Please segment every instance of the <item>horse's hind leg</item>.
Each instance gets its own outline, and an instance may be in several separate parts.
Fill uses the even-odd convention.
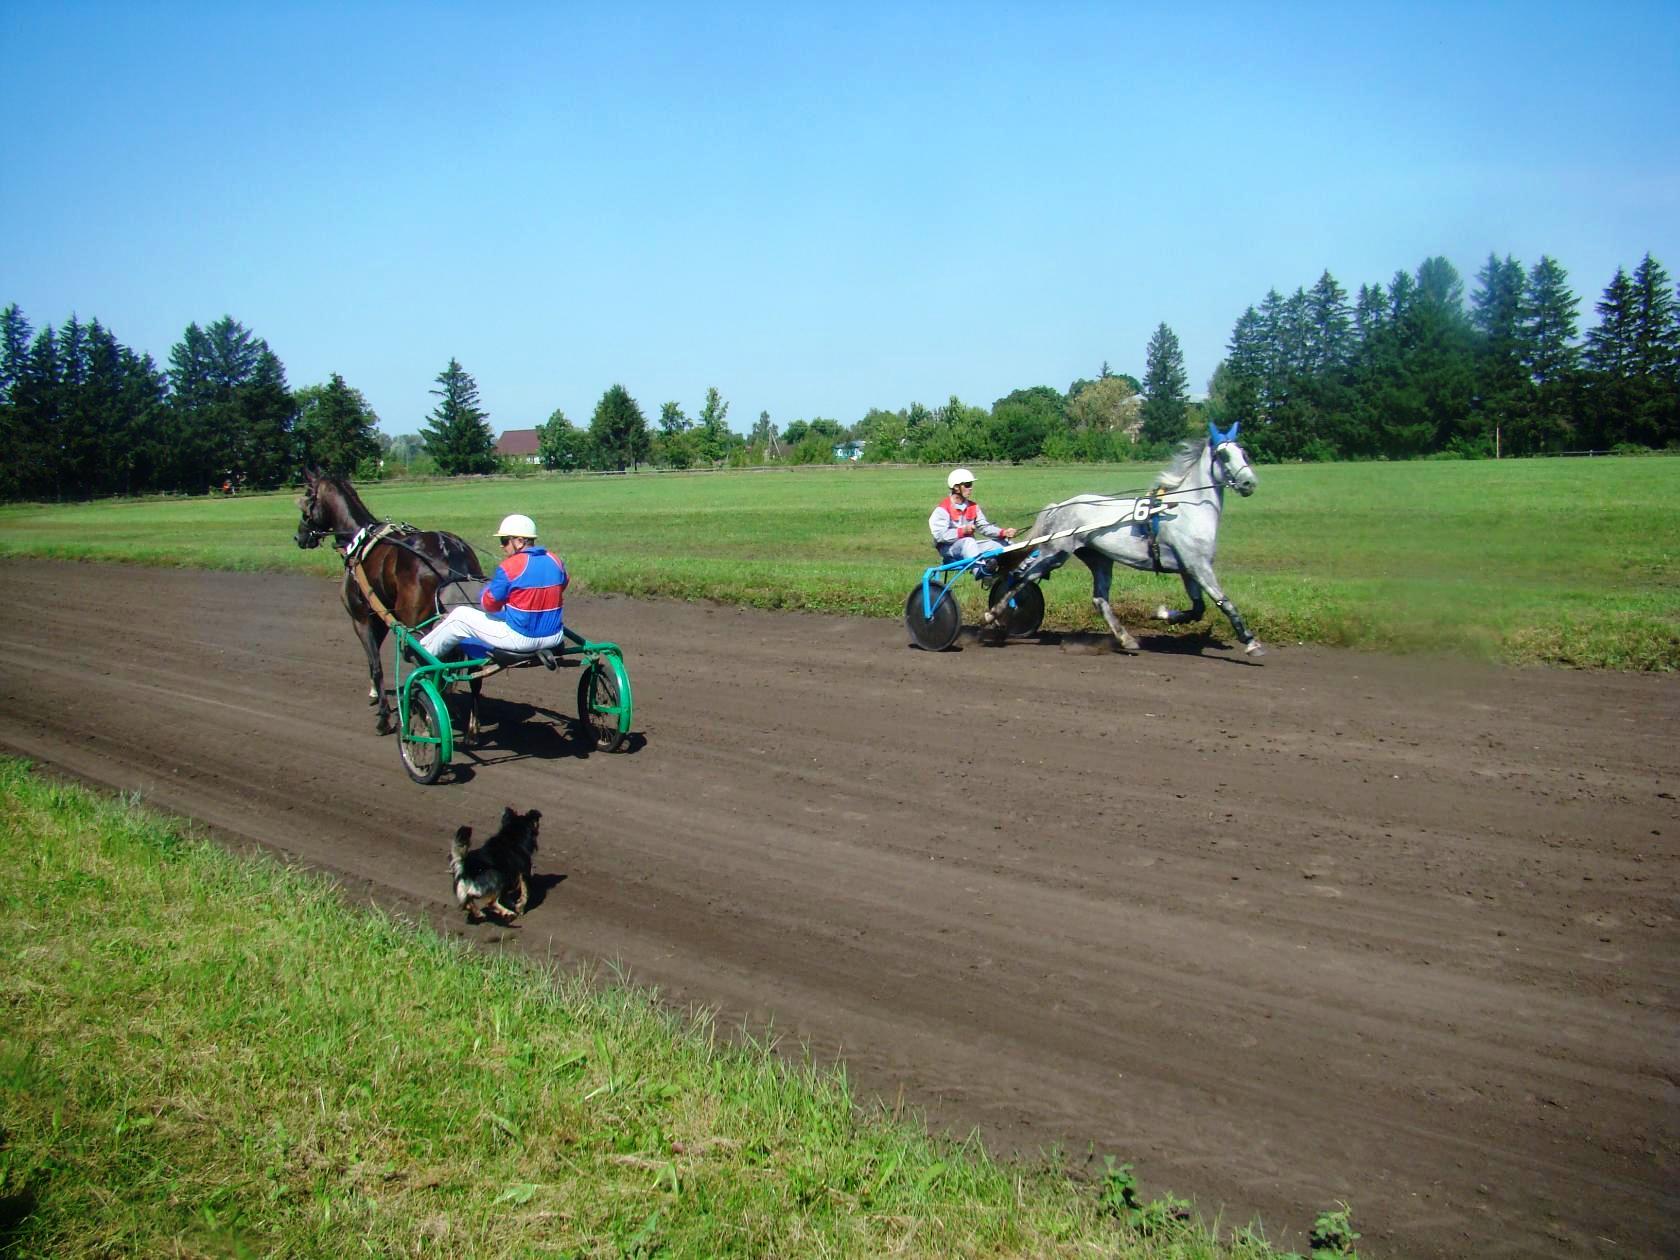
[[[1122,649],[1129,652],[1139,651],[1139,643],[1120,622],[1109,601],[1113,568],[1113,562],[1108,556],[1087,547],[1077,552],[1090,568],[1093,576],[1092,603],[1106,623]]]
[[[482,687],[482,679],[475,677],[469,681],[469,696],[465,740],[466,747],[476,747],[480,739],[480,724],[479,709]]]
[[[1171,610],[1163,603],[1156,611],[1156,619],[1175,625],[1199,621],[1204,617],[1206,609],[1201,583],[1186,569],[1181,574],[1184,587],[1191,601],[1191,607],[1187,610]]]

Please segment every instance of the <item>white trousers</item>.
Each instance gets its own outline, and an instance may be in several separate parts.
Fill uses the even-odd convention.
[[[977,535],[971,535],[956,540],[944,546],[941,551],[947,562],[953,562],[981,555],[1001,549],[1004,545],[1001,541],[982,537]]]
[[[527,653],[559,644],[563,639],[563,632],[541,638],[532,638],[513,631],[506,623],[477,608],[462,606],[452,610],[421,639],[421,646],[435,657],[445,659],[466,639],[477,639],[495,648],[513,652]]]

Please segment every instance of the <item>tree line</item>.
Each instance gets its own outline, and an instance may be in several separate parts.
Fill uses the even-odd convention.
[[[1528,269],[1511,257],[1488,256],[1466,307],[1462,279],[1446,258],[1427,258],[1414,273],[1398,272],[1387,285],[1363,284],[1353,300],[1330,273],[1286,298],[1275,290],[1241,315],[1209,389],[1208,410],[1220,423],[1242,418],[1249,452],[1259,459],[1413,458],[1437,454],[1479,457],[1680,445],[1680,311],[1675,286],[1661,265],[1647,254],[1631,274],[1620,266],[1596,305],[1598,323],[1579,338],[1579,302],[1561,265],[1546,255]]]
[[[1162,322],[1147,343],[1143,379],[1102,367],[1095,377],[1018,389],[984,408],[951,396],[943,405],[871,410],[851,424],[819,416],[777,426],[764,411],[743,435],[728,425],[729,404],[713,386],[692,418],[676,401],[663,403],[653,424],[622,383],[606,389],[585,427],[556,410],[538,429],[540,463],[557,470],[832,462],[837,453],[876,462],[1109,461],[1155,456],[1212,420],[1223,427],[1240,420],[1251,457],[1266,461],[1509,455],[1680,445],[1680,295],[1663,267],[1647,254],[1631,273],[1620,266],[1596,303],[1597,323],[1581,337],[1578,299],[1557,260],[1544,256],[1531,267],[1490,254],[1467,301],[1457,270],[1441,256],[1350,295],[1329,272],[1286,297],[1275,289],[1240,315],[1205,399],[1191,399],[1178,337]],[[454,358],[434,380],[435,405],[421,432],[388,438],[363,396],[335,372],[326,383],[289,389],[284,367],[267,343],[230,316],[186,330],[164,367],[121,344],[97,319],[35,330],[14,303],[0,313],[0,499],[52,499],[280,486],[308,465],[346,475],[377,476],[401,462],[409,471],[459,475],[504,469],[474,377]]]

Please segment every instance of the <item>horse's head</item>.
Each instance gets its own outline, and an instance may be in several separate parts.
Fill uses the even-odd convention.
[[[1213,476],[1225,486],[1235,489],[1243,498],[1252,495],[1257,485],[1257,476],[1243,449],[1236,441],[1241,421],[1234,422],[1228,430],[1221,431],[1210,421],[1208,425],[1210,460]]]
[[[294,538],[301,549],[312,549],[318,547],[323,538],[334,536],[337,530],[323,501],[324,478],[309,470],[304,471],[304,493],[296,500],[302,516]]]

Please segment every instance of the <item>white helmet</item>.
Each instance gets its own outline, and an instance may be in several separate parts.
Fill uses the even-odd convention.
[[[520,514],[513,514],[504,518],[495,534],[497,538],[518,537],[535,540],[537,534],[536,526],[530,517]]]
[[[948,488],[954,488],[960,484],[973,483],[975,478],[971,470],[963,466],[952,470],[947,479]]]

